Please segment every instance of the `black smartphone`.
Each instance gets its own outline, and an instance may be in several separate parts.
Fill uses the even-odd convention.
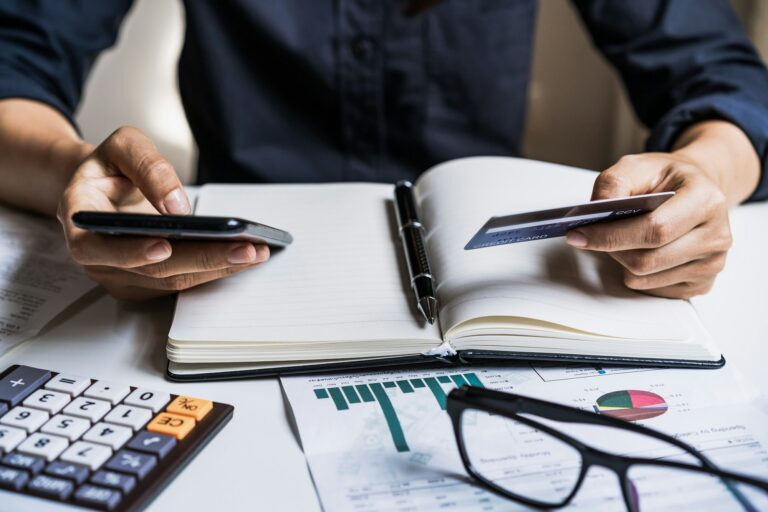
[[[241,240],[257,243],[264,243],[273,247],[284,247],[292,243],[293,239],[289,232],[262,224],[233,217],[159,215],[88,211],[80,211],[71,216],[75,226],[92,232],[109,235],[150,236],[172,239],[211,240],[223,241],[234,240]]]

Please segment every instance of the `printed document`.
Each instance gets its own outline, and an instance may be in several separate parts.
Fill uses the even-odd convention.
[[[281,379],[298,426],[302,445],[324,510],[365,512],[457,509],[472,511],[523,510],[527,508],[488,492],[468,478],[460,459],[450,419],[444,409],[447,392],[465,383],[543,399],[630,420],[675,436],[694,446],[722,468],[763,478],[768,474],[768,415],[753,405],[756,396],[745,389],[737,375],[727,367],[719,370],[689,370],[610,368],[577,366],[523,366],[500,368],[483,367],[291,377]],[[552,437],[518,422],[505,422],[502,429],[490,422],[473,448],[493,464],[498,459],[499,470],[521,479],[521,489],[558,485],[558,450]],[[683,478],[647,478],[639,489],[644,510],[731,510],[733,497],[720,484],[702,487],[698,476],[690,481]],[[683,451],[665,443],[659,444],[616,429],[550,422],[551,426],[605,451],[638,457],[679,459]],[[626,510],[618,480],[611,471],[592,467],[569,510]],[[517,442],[522,450],[518,461],[492,457],[500,445]],[[756,496],[755,510],[768,510],[768,496]]]
[[[70,260],[60,225],[53,221],[22,214],[0,207],[0,355],[19,343],[35,335],[51,320],[79,297],[95,286],[80,268]]]

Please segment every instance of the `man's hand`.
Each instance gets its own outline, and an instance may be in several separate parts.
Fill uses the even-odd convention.
[[[624,267],[624,283],[630,288],[665,297],[688,298],[710,290],[718,273],[724,268],[727,252],[732,243],[727,206],[743,201],[755,189],[759,173],[759,162],[752,146],[740,130],[726,122],[714,121],[695,126],[683,135],[678,143],[679,149],[672,153],[648,153],[623,157],[618,163],[601,173],[596,180],[592,198],[596,200],[664,191],[675,191],[676,195],[654,211],[638,217],[578,228],[568,233],[567,242],[576,248],[607,252]],[[733,150],[742,154],[729,163],[728,153]]]
[[[577,229],[568,233],[567,242],[576,247],[607,252],[624,267],[624,282],[629,288],[646,291],[661,296],[686,298],[707,292],[711,287],[717,274],[723,269],[727,251],[732,243],[725,196],[713,181],[708,178],[694,162],[674,154],[649,153],[624,157],[617,164],[600,174],[595,183],[593,194],[594,200],[673,190],[676,195],[654,211],[641,216]]]
[[[267,245],[255,245],[245,242],[220,242],[168,241],[160,238],[138,237],[113,237],[96,234],[74,227],[71,218],[75,212],[84,210],[173,214],[191,214],[191,207],[181,184],[171,164],[160,155],[151,141],[136,128],[119,128],[89,155],[76,170],[60,201],[57,216],[63,227],[72,257],[84,267],[90,277],[101,284],[115,297],[134,300],[148,298],[182,290],[248,269],[266,260],[269,256]]]

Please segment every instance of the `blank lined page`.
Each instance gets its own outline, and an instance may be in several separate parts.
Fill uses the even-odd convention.
[[[405,284],[391,203],[392,186],[380,184],[325,184],[321,185],[208,185],[201,190],[197,205],[196,214],[236,216],[290,231],[295,243],[284,249],[275,251],[265,264],[240,274],[195,288],[180,295],[170,336],[175,342],[198,341],[203,346],[210,342],[219,347],[241,342],[280,343],[364,342],[371,340],[428,340],[427,346],[439,345],[439,329],[435,326],[427,326],[416,314],[413,296]]]

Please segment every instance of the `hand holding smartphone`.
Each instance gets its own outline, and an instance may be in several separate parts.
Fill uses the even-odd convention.
[[[186,290],[256,268],[268,260],[277,249],[290,243],[290,236],[265,226],[259,227],[241,219],[206,219],[188,216],[192,209],[183,186],[172,165],[159,152],[151,140],[135,128],[124,127],[117,130],[95,148],[83,147],[88,153],[75,171],[60,198],[58,211],[71,257],[93,281],[97,282],[113,297],[123,300],[144,300]]]

